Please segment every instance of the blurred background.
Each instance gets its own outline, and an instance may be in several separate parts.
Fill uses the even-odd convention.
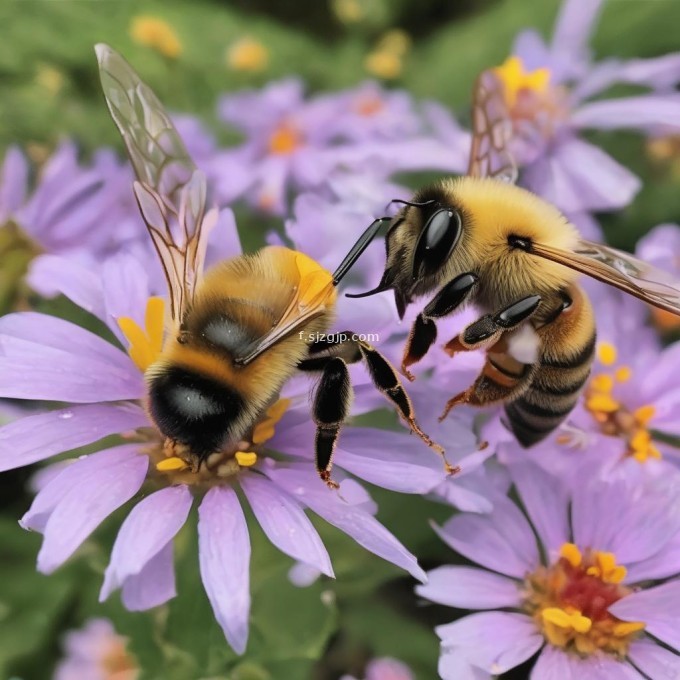
[[[217,122],[216,101],[222,93],[260,86],[283,76],[299,75],[311,93],[337,91],[373,78],[389,88],[403,88],[416,98],[436,99],[454,112],[464,126],[469,119],[470,85],[481,70],[504,61],[518,32],[531,26],[548,37],[559,7],[558,0],[306,0],[285,3],[274,0],[110,1],[102,2],[22,0],[0,2],[0,80],[0,153],[17,144],[38,167],[65,137],[76,141],[85,160],[100,145],[123,149],[102,98],[92,45],[106,41],[126,56],[170,110],[199,116],[224,146],[239,142],[238,133]],[[194,537],[187,531],[178,542],[179,597],[170,612],[129,614],[115,601],[97,604],[98,578],[121,517],[111,517],[81,557],[48,578],[34,572],[39,537],[21,531],[15,523],[31,501],[26,486],[31,470],[0,475],[0,678],[49,679],[63,651],[63,632],[80,627],[91,617],[106,616],[129,641],[129,648],[149,678],[265,680],[330,679],[352,672],[359,677],[367,658],[392,655],[409,663],[419,679],[435,678],[438,645],[431,626],[451,619],[451,610],[418,607],[412,595],[412,581],[327,527],[318,527],[332,555],[339,579],[332,587],[322,582],[296,590],[286,581],[288,568],[268,542],[254,532],[254,567],[261,575],[254,593],[259,630],[267,630],[267,644],[250,657],[237,661],[215,625],[196,573]],[[600,217],[609,243],[629,249],[654,224],[680,221],[679,166],[672,164],[669,154],[630,132],[592,134],[590,138],[643,179],[643,188],[629,209]],[[605,7],[591,45],[597,57],[651,57],[680,50],[680,4],[675,0],[610,0]],[[426,521],[444,519],[449,512],[441,506],[375,490],[382,521],[417,555],[426,569],[450,559],[450,553],[435,539]],[[279,217],[245,217],[240,223],[247,248],[261,244],[265,231],[282,224]],[[621,87],[616,93],[636,92],[634,87]],[[526,677],[521,669],[510,677]],[[156,635],[162,622],[164,637]]]

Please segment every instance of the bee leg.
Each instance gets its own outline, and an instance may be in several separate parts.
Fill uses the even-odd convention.
[[[437,331],[434,319],[443,317],[453,312],[464,302],[477,282],[478,278],[476,274],[470,272],[458,276],[444,286],[439,291],[418,316],[411,329],[406,345],[401,366],[402,373],[411,381],[415,380],[413,375],[407,368],[422,359],[436,339]]]
[[[317,428],[315,442],[316,468],[321,479],[331,488],[338,488],[338,483],[331,479],[331,475],[333,456],[340,429],[348,414],[353,394],[346,362],[341,357],[330,357],[325,360],[321,359],[311,360],[316,362],[324,361],[322,376],[314,398],[313,415]],[[301,367],[307,370],[315,370],[320,364],[304,366],[304,361]]]
[[[530,295],[510,305],[504,309],[494,314],[487,314],[468,326],[457,336],[444,346],[444,350],[451,356],[461,351],[475,350],[493,346],[506,331],[512,330],[535,313],[541,302],[541,297],[537,295]]]
[[[487,358],[481,373],[473,385],[448,401],[439,420],[442,421],[454,407],[460,404],[468,404],[474,406],[482,406],[516,397],[522,391],[527,388],[530,382],[529,378],[533,371],[533,364],[526,364],[513,357],[510,351],[508,340],[513,331],[536,311],[541,301],[540,296],[536,295],[524,298],[493,315],[486,315],[463,330],[461,334],[448,343],[445,349],[451,356],[458,351],[487,348]]]
[[[365,342],[358,342],[360,350],[374,384],[397,408],[400,415],[411,430],[424,442],[442,456],[447,473],[454,474],[460,470],[456,467],[450,464],[446,458],[444,449],[430,438],[420,427],[416,421],[412,404],[399,379],[397,371],[378,351]]]

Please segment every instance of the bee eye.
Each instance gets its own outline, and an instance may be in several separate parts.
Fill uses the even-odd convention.
[[[432,274],[440,268],[449,256],[460,237],[462,226],[461,218],[458,212],[450,209],[440,209],[429,218],[419,238],[414,255],[413,270],[414,279]]]

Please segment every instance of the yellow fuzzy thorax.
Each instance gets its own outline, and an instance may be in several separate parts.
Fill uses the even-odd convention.
[[[579,234],[558,209],[525,189],[491,178],[462,177],[442,181],[442,188],[451,198],[451,203],[463,212],[464,234],[459,245],[450,260],[451,275],[468,270],[480,271],[486,274],[488,302],[495,305],[513,301],[525,295],[534,293],[549,294],[572,283],[580,276],[575,271],[540,257],[509,247],[508,237],[513,235],[564,250],[572,250],[579,238]]]

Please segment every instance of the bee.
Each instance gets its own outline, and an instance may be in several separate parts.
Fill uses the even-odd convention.
[[[350,331],[335,335],[327,334],[333,322],[337,287],[369,243],[372,229],[353,247],[332,275],[304,253],[276,245],[224,261],[202,274],[208,236],[217,219],[217,209],[206,210],[206,178],[194,164],[163,105],[122,56],[105,44],[96,45],[102,87],[110,113],[122,136],[137,178],[133,186],[139,208],[167,279],[170,302],[170,321],[160,356],[146,371],[149,415],[164,438],[166,455],[178,458],[195,472],[216,453],[234,452],[252,436],[253,428],[277,399],[283,385],[298,371],[321,373],[313,401],[316,465],[319,475],[330,488],[338,487],[331,477],[333,454],[342,424],[348,416],[352,393],[347,363],[363,361],[377,389],[390,400],[409,429],[443,456],[445,452],[418,427],[410,400],[393,366],[370,344],[354,339]]]
[[[424,357],[437,338],[436,320],[451,314],[467,302],[475,302],[485,313],[443,346],[448,355],[479,349],[487,351],[485,365],[472,386],[448,400],[440,420],[456,405],[484,406],[503,403],[508,427],[522,446],[529,447],[549,436],[571,412],[587,380],[593,359],[596,339],[596,323],[591,303],[577,280],[580,272],[616,287],[662,309],[680,315],[680,284],[667,274],[623,252],[581,239],[575,227],[554,206],[515,184],[518,170],[508,150],[511,128],[500,84],[493,71],[483,71],[474,88],[471,151],[467,176],[447,178],[419,190],[391,220],[386,235],[386,267],[377,288],[351,297],[364,297],[392,289],[400,318],[414,298],[435,294],[413,322],[403,355],[401,370],[412,381],[409,367]]]

